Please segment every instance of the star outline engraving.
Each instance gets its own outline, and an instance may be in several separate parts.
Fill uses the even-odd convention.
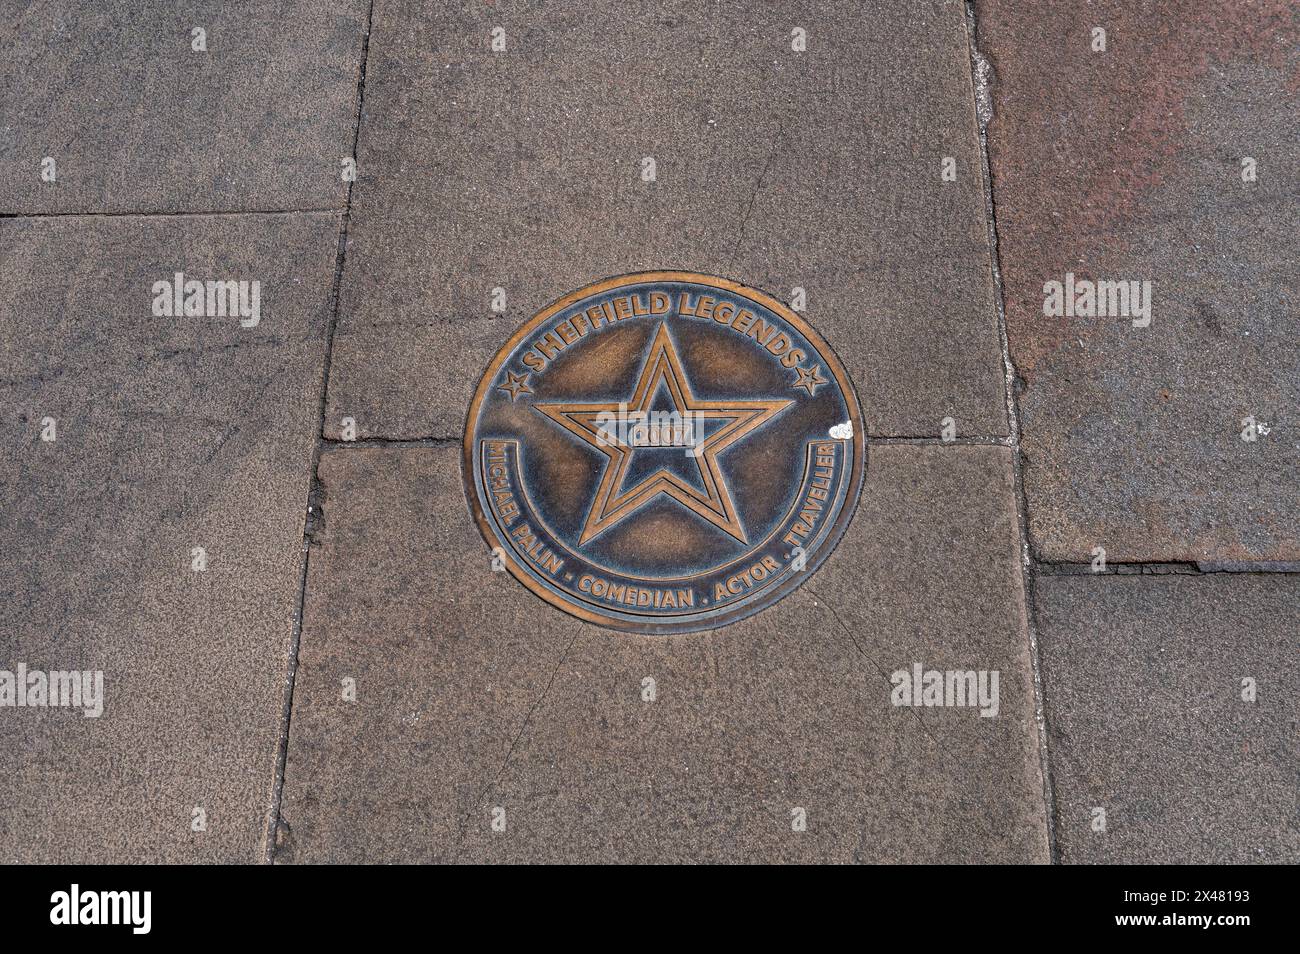
[[[745,545],[748,540],[717,457],[722,452],[796,403],[788,399],[707,401],[695,397],[666,323],[660,323],[640,372],[632,397],[624,402],[535,403],[533,408],[608,458],[579,537],[580,547],[627,519],[662,493]],[[704,492],[662,467],[626,491],[621,488],[636,449],[602,431],[597,423],[598,416],[619,411],[620,403],[630,412],[648,412],[662,381],[666,385],[677,413],[691,412],[705,419],[727,419],[727,423],[710,435],[701,437],[691,456],[699,468]]]

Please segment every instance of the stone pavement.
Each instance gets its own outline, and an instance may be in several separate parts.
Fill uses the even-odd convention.
[[[405,0],[334,0],[269,8],[38,0],[0,24],[0,488],[0,861],[1296,862],[1299,547],[1297,482],[1300,16],[1291,4],[1097,3],[830,2],[797,14],[690,3],[437,7]],[[862,406],[870,456],[856,516],[833,554],[800,588],[764,611],[710,632],[654,637],[618,633],[565,615],[493,567],[466,500],[460,452],[468,405],[486,364],[521,323],[565,293],[611,275],[674,268],[730,277],[799,306],[845,364]],[[997,674],[982,706],[900,706],[899,678],[916,668]],[[18,672],[103,672],[77,708],[48,706],[13,689]],[[221,308],[186,311],[184,281],[231,282]]]

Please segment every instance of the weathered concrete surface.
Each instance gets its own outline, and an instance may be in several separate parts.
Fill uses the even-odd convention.
[[[367,0],[283,0],[273,4],[156,0],[22,0],[6,6],[0,25],[0,213],[233,211],[342,208],[347,192],[339,160],[352,154],[358,76]],[[41,179],[43,158],[55,158],[55,183]],[[206,30],[206,53],[193,50],[193,28]]]
[[[1300,340],[1296,293],[1300,267],[1300,7],[1282,0],[1238,6],[1174,0],[1151,6],[1108,0],[1086,7],[1064,0],[1035,4],[1031,13],[1009,0],[978,0],[977,42],[997,71],[989,139],[1011,353],[1026,388],[1020,396],[1026,488],[1034,547],[1048,560],[1087,561],[1099,545],[1111,560],[1296,560],[1300,555],[1296,521]],[[1044,317],[1044,282],[1064,280],[1067,271],[1087,280],[1150,280],[1154,301],[1149,328],[1133,327],[1131,318]],[[1271,432],[1250,444],[1240,438],[1248,416],[1267,424]],[[1242,182],[1242,157],[1257,160],[1257,182]],[[1093,27],[1106,29],[1107,52],[1091,50]]]
[[[721,630],[678,637],[631,636],[585,625],[540,601],[505,573],[495,574],[460,493],[459,447],[333,450],[323,456],[324,526],[312,551],[285,783],[280,861],[1044,861],[1048,852],[1008,450],[994,447],[893,447],[874,449],[859,512],[837,551],[804,587],[768,610]],[[934,667],[1000,670],[1000,714],[987,719],[970,709],[893,707],[890,673],[916,662]],[[791,830],[795,808],[807,810],[807,831]],[[495,807],[505,808],[505,832],[490,828]],[[656,701],[642,701],[644,678],[655,679]],[[355,680],[356,701],[343,699],[345,679]]]
[[[288,653],[298,604],[304,508],[319,411],[319,393],[339,223],[337,215],[15,219],[0,223],[0,522],[0,670],[103,670],[104,710],[97,720],[72,709],[0,707],[0,857],[9,862],[251,862],[261,859],[281,724]],[[153,317],[151,285],[181,269],[194,278],[260,279],[262,315],[257,327],[242,328],[238,318]],[[207,571],[192,571],[193,547],[206,549]],[[190,830],[195,807],[206,810],[206,833]],[[45,417],[55,418],[54,442],[40,439]]]
[[[964,9],[958,0],[897,4],[829,3],[805,12],[676,3],[636,6],[619,3],[533,5],[481,14],[394,0],[380,0],[374,10],[341,318],[332,365],[327,433],[337,438],[344,417],[355,418],[360,437],[443,437],[459,435],[478,375],[518,323],[571,290],[608,276],[656,268],[693,270],[739,280],[788,301],[795,286],[807,290],[807,317],[836,349],[853,378],[872,433],[937,436],[947,415],[964,435],[1006,433],[1004,375],[996,325]],[[508,311],[494,316],[489,300],[494,287],[506,289]],[[957,181],[941,182],[943,156],[956,159]],[[490,51],[492,27],[505,29],[506,52]],[[807,30],[807,51],[791,50],[793,28]],[[641,180],[645,157],[656,162],[656,182]]]
[[[1202,576],[1039,576],[1036,587],[1037,621],[1044,673],[1050,760],[1057,802],[1057,837],[1063,861],[1090,863],[1293,863],[1300,855],[1300,831],[1296,818],[1296,700],[1300,692],[1300,666],[1296,652],[1296,620],[1300,599],[1300,577],[1214,574]],[[1257,701],[1243,702],[1243,678],[1256,680]],[[1095,808],[1105,808],[1106,832],[1092,831]]]

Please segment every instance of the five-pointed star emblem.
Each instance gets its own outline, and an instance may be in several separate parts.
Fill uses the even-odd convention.
[[[512,404],[521,393],[533,393],[532,389],[527,385],[531,375],[527,373],[519,375],[507,369],[506,374],[506,383],[498,385],[498,389],[509,392]]]
[[[789,400],[749,400],[707,401],[694,398],[675,347],[665,325],[660,324],[632,396],[624,402],[627,412],[648,412],[661,385],[665,385],[678,415],[693,414],[700,422],[715,420],[727,422],[707,436],[701,433],[689,457],[699,469],[703,491],[663,467],[626,490],[621,489],[635,449],[600,425],[597,417],[619,412],[620,402],[535,404],[536,409],[609,458],[579,539],[580,546],[609,529],[664,493],[744,544],[748,542],[717,459],[718,454],[795,403]]]
[[[830,382],[820,375],[820,365],[814,365],[810,370],[802,367],[794,367],[797,379],[791,387],[805,389],[809,395],[815,395],[817,387]]]

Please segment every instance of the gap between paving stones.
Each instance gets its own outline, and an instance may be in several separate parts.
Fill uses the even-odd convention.
[[[221,217],[295,215],[345,214],[347,210],[343,208],[310,208],[306,209],[262,209],[231,211],[129,212],[74,212],[52,213],[0,213],[0,220],[33,220],[71,218],[200,218]]]
[[[318,512],[322,489],[318,473],[321,456],[325,446],[324,433],[329,381],[335,335],[339,320],[340,294],[345,265],[352,199],[356,177],[349,181],[345,203],[341,213],[335,269],[331,294],[331,312],[319,387],[317,440],[314,449],[304,514],[303,557],[299,581],[298,603],[290,645],[283,700],[280,735],[277,747],[276,766],[266,820],[264,860],[269,864],[273,862],[282,820],[280,816],[292,713],[294,687],[304,619],[311,545],[323,518]],[[370,38],[373,25],[374,0],[370,0],[366,12],[365,29],[358,63],[356,105],[350,154],[355,165],[358,152],[361,119],[364,107],[365,85]]]
[[[1037,573],[1044,576],[1105,575],[1186,575],[1201,576],[1217,574],[1272,575],[1300,573],[1300,563],[1276,561],[1218,563],[1208,562],[1164,562],[1108,563],[1104,568],[1094,569],[1090,563],[1060,563],[1035,561]]]
[[[1021,570],[1025,617],[1034,690],[1035,718],[1038,734],[1049,863],[1056,864],[1061,861],[1056,830],[1055,798],[1048,747],[1048,735],[1035,601],[1035,564],[1029,539],[1027,498],[1024,487],[1016,390],[1018,377],[1010,352],[1006,321],[1005,296],[1001,267],[987,130],[993,116],[992,84],[995,80],[991,62],[978,48],[978,29],[974,0],[965,0],[965,21],[970,59],[971,99],[976,115],[987,228],[987,240],[999,339],[1004,368],[1004,387],[1021,553]]]

